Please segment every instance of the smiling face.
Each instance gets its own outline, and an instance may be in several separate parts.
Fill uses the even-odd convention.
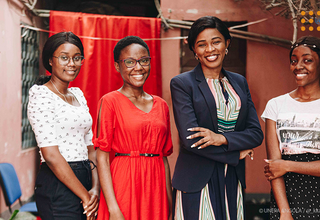
[[[302,45],[297,47],[292,51],[290,67],[290,70],[294,73],[296,82],[298,86],[302,86],[315,85],[319,86],[320,75],[319,62],[319,57],[316,52],[313,51],[308,47]]]
[[[64,56],[69,58],[73,58],[81,55],[81,52],[79,48],[73,44],[67,43],[63,43],[65,44],[60,45],[53,54],[53,56],[49,61],[49,62],[52,67],[52,78],[56,78],[62,81],[66,82],[70,82],[74,80],[79,73],[81,67],[74,64],[73,59],[70,59],[69,63],[65,66],[64,66],[59,63],[59,56]]]
[[[150,73],[150,65],[148,66],[141,66],[139,62],[133,67],[129,68],[125,65],[123,61],[119,61],[114,63],[116,69],[121,75],[124,82],[124,86],[128,86],[135,87],[139,88],[143,86]],[[134,43],[122,49],[118,60],[122,60],[126,59],[131,58],[138,60],[144,57],[149,57],[148,51],[147,51],[145,47],[144,47],[139,44]]]
[[[221,70],[223,61],[226,54],[226,49],[227,49],[230,42],[230,40],[225,41],[225,39],[221,33],[215,28],[208,28],[200,32],[200,33],[197,37],[194,46],[193,50],[198,58],[198,59],[201,64],[203,72],[207,70],[212,70],[216,69],[219,71]]]

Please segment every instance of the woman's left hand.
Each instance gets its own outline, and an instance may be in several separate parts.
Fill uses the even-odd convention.
[[[189,128],[188,131],[198,131],[198,132],[194,134],[187,137],[187,139],[191,139],[199,137],[204,137],[192,145],[191,148],[198,147],[198,149],[202,149],[207,147],[211,145],[218,146],[220,146],[224,144],[226,145],[228,144],[227,140],[223,135],[214,133],[214,132],[208,129],[200,127],[196,127],[192,128]]]
[[[97,211],[98,211],[99,201],[99,193],[97,189],[93,188],[88,192],[90,195],[90,200],[86,206],[84,206],[84,214],[88,215],[87,216],[87,220],[92,220],[96,219]]]
[[[278,178],[282,176],[289,171],[286,170],[288,170],[286,165],[286,161],[281,159],[271,160],[271,159],[269,160],[265,159],[266,164],[267,163],[264,167],[265,178],[266,176],[269,181],[270,181],[274,179]]]

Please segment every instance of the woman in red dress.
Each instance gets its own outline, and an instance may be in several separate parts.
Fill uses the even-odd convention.
[[[143,86],[150,73],[150,55],[148,46],[141,38],[134,36],[129,36],[120,40],[114,48],[114,63],[116,70],[121,74],[124,84],[119,90],[111,92],[103,96],[99,102],[98,124],[95,132],[96,136],[94,143],[97,152],[98,172],[102,191],[97,219],[104,220],[108,219],[119,220],[144,220],[153,219],[158,220],[171,219],[171,206],[172,202],[170,172],[167,158],[172,152],[172,144],[170,132],[170,123],[168,107],[165,101],[159,97],[144,93]],[[114,160],[110,161],[110,150],[116,151]]]

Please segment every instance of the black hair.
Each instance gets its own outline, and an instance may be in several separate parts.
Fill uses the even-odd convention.
[[[48,38],[43,48],[42,53],[42,62],[45,69],[51,73],[52,73],[52,67],[49,63],[49,61],[52,57],[54,53],[57,49],[60,46],[65,43],[70,43],[76,46],[80,49],[81,55],[84,56],[84,50],[83,45],[79,37],[74,34],[75,33],[69,32],[62,32],[55,34]],[[50,80],[51,76],[44,75],[46,76],[39,76],[35,83],[35,84],[40,85],[44,84]]]
[[[291,60],[292,53],[295,48],[301,45],[308,47],[313,51],[316,52],[320,60],[320,38],[312,36],[304,36],[300,38],[291,46],[291,49],[289,55],[289,59]]]
[[[35,84],[38,85],[42,85],[46,83],[51,79],[51,75],[40,75],[40,77],[39,75],[35,81]]]
[[[138,44],[144,47],[147,51],[149,56],[150,56],[150,53],[148,45],[139,37],[137,36],[128,36],[121,39],[121,40],[117,42],[116,46],[115,46],[113,51],[114,55],[114,61],[116,62],[118,61],[122,50],[126,47],[132,44]]]
[[[204,30],[208,28],[215,28],[222,34],[226,42],[229,38],[231,41],[231,36],[227,27],[219,18],[212,16],[205,16],[198,19],[193,23],[189,32],[187,40],[188,40],[189,49],[194,52],[193,50],[195,43],[196,39],[200,33]]]

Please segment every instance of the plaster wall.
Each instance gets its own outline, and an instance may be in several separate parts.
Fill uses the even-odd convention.
[[[16,170],[22,190],[22,201],[28,200],[33,195],[35,179],[39,163],[38,149],[34,147],[27,150],[22,150],[21,143],[21,57],[21,36],[20,21],[31,25],[38,20],[29,15],[24,13],[23,6],[19,1],[11,0],[0,0],[0,73],[1,77],[0,84],[0,101],[1,105],[0,112],[0,163],[7,162],[12,163]],[[1,217],[4,217],[3,213],[7,210],[2,192],[1,190],[0,195],[0,209]]]
[[[193,21],[203,16],[210,15],[219,17],[222,21],[245,21],[250,22],[259,20],[265,18],[269,18],[265,21],[248,27],[249,32],[257,33],[285,39],[292,40],[293,29],[292,26],[292,20],[281,17],[273,16],[280,9],[269,12],[264,10],[259,1],[253,0],[240,1],[230,0],[218,1],[220,0],[191,0],[187,1],[181,0],[172,1],[168,0],[161,0],[161,6],[163,17],[178,20]],[[289,48],[284,48],[279,46],[247,40],[246,75],[251,93],[259,118],[260,118],[268,100],[272,98],[286,93],[295,89],[295,82],[289,69]],[[264,160],[266,157],[265,142],[261,146],[255,149],[254,160],[246,160],[246,169],[247,193],[266,194],[270,192],[270,187],[269,182],[264,178],[263,168],[265,164]],[[180,44],[179,40],[162,41],[162,57],[163,91],[164,97],[171,107],[171,101],[169,83],[170,79],[180,73]],[[179,150],[179,142],[173,118],[172,116],[172,131],[174,147],[174,154],[169,158],[172,173]],[[162,32],[161,37],[175,37],[181,35],[179,27]],[[309,35],[320,36],[320,32],[316,31],[311,32],[307,31],[303,32],[299,30],[298,37],[305,35]],[[261,126],[264,132],[264,122],[260,119]]]

